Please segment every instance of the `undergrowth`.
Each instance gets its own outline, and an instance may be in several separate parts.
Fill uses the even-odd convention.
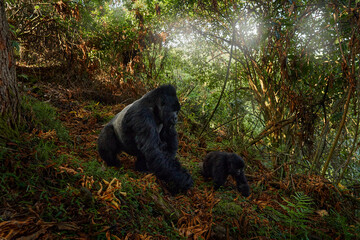
[[[310,239],[315,236],[324,239],[340,238],[351,239],[358,237],[359,228],[328,202],[325,211],[327,215],[321,217],[317,212],[319,207],[311,196],[302,192],[292,192],[285,188],[273,188],[264,177],[267,173],[254,165],[249,168],[259,172],[248,172],[254,177],[249,179],[253,193],[247,200],[235,191],[234,184],[231,180],[217,192],[213,192],[211,182],[205,182],[200,173],[200,163],[207,149],[199,150],[199,141],[186,127],[188,123],[186,118],[179,129],[179,160],[191,172],[196,186],[188,194],[172,196],[167,192],[154,176],[136,172],[125,163],[123,168],[118,169],[105,167],[98,159],[95,142],[101,126],[109,120],[118,109],[113,110],[96,102],[81,103],[73,109],[57,109],[48,102],[42,102],[26,95],[23,99],[22,109],[26,123],[20,129],[5,138],[0,138],[0,203],[0,237],[15,238],[25,236],[36,236],[40,239],[46,237],[55,239],[87,237],[101,239],[116,239],[120,238],[145,239],[152,237],[158,239],[179,239],[183,238],[202,239],[243,238],[288,239]],[[222,150],[224,147],[210,141],[209,148]],[[126,155],[121,155],[122,161],[134,161]]]

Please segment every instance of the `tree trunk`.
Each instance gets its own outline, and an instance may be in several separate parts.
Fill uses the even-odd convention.
[[[0,3],[0,119],[1,129],[15,128],[19,122],[20,115],[19,100],[19,94],[16,79],[15,65],[15,61],[11,44],[9,27],[6,16],[5,11],[5,4],[3,0],[1,0]]]

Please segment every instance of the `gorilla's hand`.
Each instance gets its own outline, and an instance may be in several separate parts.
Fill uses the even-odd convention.
[[[248,197],[250,194],[250,188],[248,184],[239,184],[238,186],[237,184],[237,189],[244,197]]]
[[[193,180],[191,176],[187,170],[183,168],[181,168],[180,171],[176,172],[171,180],[167,182],[167,187],[172,194],[176,194],[181,192],[185,192],[193,186]]]

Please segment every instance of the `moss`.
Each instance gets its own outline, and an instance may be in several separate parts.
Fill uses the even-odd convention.
[[[232,217],[236,218],[240,217],[243,210],[243,207],[234,202],[231,202],[221,201],[214,207],[213,212],[217,215],[222,216]]]
[[[19,138],[21,130],[21,128],[19,128],[19,126],[10,127],[9,118],[9,116],[5,114],[6,115],[0,116],[0,139],[8,139],[15,140]]]
[[[45,132],[51,130],[55,130],[57,135],[61,141],[69,141],[69,133],[58,118],[58,114],[55,108],[48,103],[40,101],[34,98],[27,96],[25,96],[21,102],[23,115],[24,115],[26,119],[30,124],[28,124],[28,131],[32,128],[36,128]]]

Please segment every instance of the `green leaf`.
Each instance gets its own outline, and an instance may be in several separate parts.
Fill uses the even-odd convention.
[[[20,43],[16,41],[12,41],[12,46],[16,48],[17,51],[20,51]]]

